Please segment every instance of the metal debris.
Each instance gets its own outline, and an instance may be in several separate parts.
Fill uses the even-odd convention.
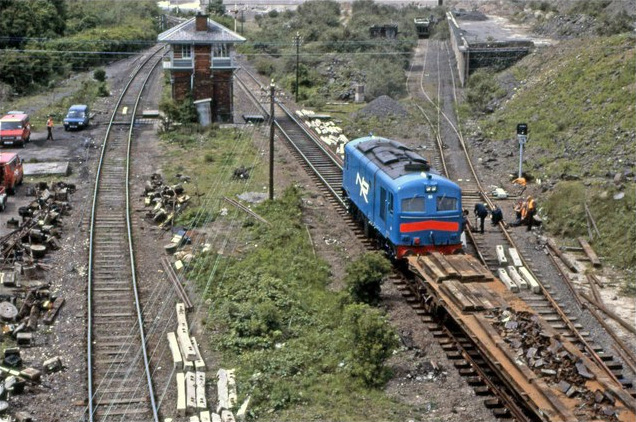
[[[612,420],[616,411],[612,406],[614,402],[609,394],[598,391],[590,391],[586,385],[586,381],[595,377],[579,357],[570,353],[559,340],[543,330],[537,315],[530,313],[494,309],[492,313],[493,324],[520,361],[519,364],[524,364],[547,383],[571,398],[576,398],[582,402],[578,410],[586,412],[586,420],[601,418]]]
[[[21,223],[14,219],[9,220],[7,226],[16,228],[12,232],[0,238],[0,256],[5,263],[22,262],[26,264],[32,264],[45,256],[48,250],[56,250],[60,248],[59,239],[61,235],[60,223],[62,216],[67,215],[72,208],[68,202],[69,194],[75,193],[75,185],[58,182],[50,186],[46,183],[40,181],[32,191],[37,198],[27,206],[18,208],[18,213],[22,219]]]
[[[146,207],[153,207],[146,214],[146,218],[158,224],[161,227],[167,229],[171,227],[177,214],[181,212],[187,207],[190,197],[186,194],[183,185],[180,183],[173,185],[166,185],[163,180],[161,174],[155,173],[151,175],[150,180],[146,182],[144,190],[144,203]],[[180,175],[179,180],[190,180],[186,176]]]

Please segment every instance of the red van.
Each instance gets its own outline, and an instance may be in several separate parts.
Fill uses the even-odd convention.
[[[17,153],[2,152],[4,153],[0,153],[0,186],[3,186],[9,194],[15,193],[15,186],[22,184],[23,178],[23,164],[21,159]]]
[[[30,142],[31,128],[28,115],[23,113],[16,113],[11,113],[4,116],[0,119],[0,144],[10,146],[16,145],[20,147],[23,147],[25,143]]]

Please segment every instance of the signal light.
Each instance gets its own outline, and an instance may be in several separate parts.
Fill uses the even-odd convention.
[[[527,124],[523,123],[519,123],[518,125],[517,123],[517,134],[520,135],[527,135],[528,133],[528,128]]]

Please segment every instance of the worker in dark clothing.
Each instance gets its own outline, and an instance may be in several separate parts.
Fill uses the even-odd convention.
[[[477,221],[478,219],[479,221],[480,233],[484,234],[484,221],[485,219],[488,215],[488,211],[486,207],[488,205],[480,203],[477,203],[474,208],[474,213]]]
[[[462,232],[468,229],[470,229],[469,215],[469,211],[467,209],[463,209],[462,214]]]
[[[491,213],[491,221],[493,226],[495,226],[499,224],[499,222],[503,221],[503,213],[500,207],[496,205],[495,206]]]
[[[47,129],[47,139],[45,140],[50,141],[48,140],[54,141],[53,135],[52,134],[52,130],[54,126],[52,116],[49,116],[49,117],[46,123]]]

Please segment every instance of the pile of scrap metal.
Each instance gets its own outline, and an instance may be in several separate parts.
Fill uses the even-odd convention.
[[[47,325],[51,325],[65,300],[51,293],[50,284],[41,284],[26,290],[20,286],[14,272],[2,272],[0,276],[5,292],[12,287],[17,291],[15,295],[3,295],[0,304],[0,327],[4,338],[12,337],[13,346],[4,349],[0,366],[0,413],[6,412],[9,408],[9,397],[24,392],[26,384],[35,384],[40,382],[41,370],[47,375],[64,369],[60,357],[53,357],[42,362],[39,369],[25,366],[21,353],[22,348],[34,345],[33,334],[36,330],[39,320]],[[16,412],[13,420],[32,420],[29,414],[24,412]]]
[[[33,339],[33,332],[37,330],[38,323],[42,322],[46,325],[52,325],[60,309],[64,303],[64,298],[54,295],[50,289],[50,283],[38,285],[25,290],[16,276],[15,272],[2,272],[1,277],[3,286],[9,290],[15,290],[15,294],[4,296],[5,301],[0,302],[0,316],[2,333],[6,336],[11,335],[19,346],[30,346]],[[6,358],[4,363],[8,365]]]
[[[145,201],[145,206],[152,207],[152,210],[147,213],[146,217],[156,223],[163,228],[170,228],[174,221],[175,216],[180,212],[183,211],[188,204],[190,197],[186,194],[182,184],[168,185],[164,184],[161,174],[153,173],[149,181],[146,182],[144,191]],[[187,180],[187,177],[181,176],[181,180]]]
[[[32,265],[39,259],[43,258],[48,250],[56,250],[60,248],[59,239],[61,235],[61,216],[67,215],[72,208],[68,201],[69,195],[75,192],[75,185],[59,182],[50,185],[42,181],[29,190],[30,194],[36,197],[28,206],[20,207],[17,211],[22,218],[21,222],[13,217],[6,224],[16,228],[12,232],[0,238],[0,254],[5,263],[19,262],[28,265]],[[47,267],[41,263],[40,268]],[[29,267],[24,267],[27,272]]]
[[[610,395],[595,391],[591,391],[586,384],[586,380],[595,379],[595,375],[589,370],[581,359],[569,351],[561,341],[560,337],[551,335],[545,331],[538,321],[538,315],[526,312],[517,312],[510,310],[495,310],[494,315],[496,319],[495,325],[506,343],[513,349],[520,360],[537,375],[550,384],[556,385],[559,390],[569,398],[578,400],[582,403],[578,407],[578,411],[586,414],[585,420],[600,420],[615,413],[613,408],[614,400]]]

